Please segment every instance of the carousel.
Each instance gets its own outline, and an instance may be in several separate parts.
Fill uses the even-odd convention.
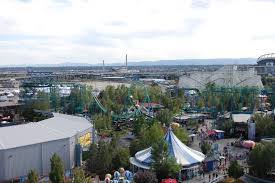
[[[202,153],[191,148],[187,146],[178,139],[173,132],[171,128],[170,127],[164,137],[164,139],[167,143],[168,147],[168,152],[169,156],[174,157],[176,160],[178,164],[182,165],[182,170],[180,174],[180,177],[184,177],[184,179],[189,178],[191,178],[197,175],[200,169],[202,161],[205,159],[205,155]],[[151,168],[152,159],[151,150],[152,152],[152,147],[147,148],[147,149],[140,151],[135,154],[135,156],[130,158],[131,169],[135,172],[141,169],[142,170],[147,170]]]

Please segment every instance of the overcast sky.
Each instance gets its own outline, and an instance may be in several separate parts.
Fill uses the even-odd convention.
[[[0,65],[15,64],[27,64],[77,62],[82,63],[98,63],[104,59],[107,63],[124,61],[125,54],[128,53],[129,61],[141,61],[167,59],[202,58],[226,58],[257,57],[264,53],[275,52],[275,0],[0,0]]]

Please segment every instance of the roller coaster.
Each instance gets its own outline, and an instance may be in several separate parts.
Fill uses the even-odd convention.
[[[124,100],[124,106],[122,110],[119,114],[116,114],[112,111],[108,109],[103,105],[95,94],[92,94],[94,101],[96,105],[103,113],[107,114],[109,113],[114,121],[123,120],[127,120],[134,119],[142,115],[149,118],[153,118],[153,113],[151,101],[148,92],[147,88],[145,84],[141,82],[134,82],[128,89],[128,93],[125,99]],[[143,88],[145,97],[142,103],[139,102],[135,103],[135,98],[134,100],[132,93],[131,95],[131,90],[134,86],[138,86]],[[144,104],[148,103],[148,107],[146,108]]]

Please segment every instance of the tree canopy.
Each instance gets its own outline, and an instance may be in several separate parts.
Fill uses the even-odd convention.
[[[239,165],[237,160],[233,161],[232,161],[229,166],[228,171],[229,176],[234,178],[236,179],[241,177],[244,173],[244,172],[243,168]]]
[[[267,177],[270,172],[275,169],[275,141],[271,142],[273,143],[265,143],[256,145],[254,149],[250,152],[249,157],[248,163],[251,167],[250,169],[250,173],[257,176],[261,178],[263,178]]]
[[[162,139],[154,143],[152,147],[152,161],[153,159],[152,167],[155,172],[158,179],[159,180],[161,180],[165,178],[171,177],[175,178],[177,176],[181,169],[181,166],[176,162],[175,158],[169,156],[168,151],[168,147],[166,142]]]
[[[275,122],[273,120],[270,116],[257,114],[252,118],[254,118],[256,125],[256,135],[260,137],[267,136],[275,136]]]
[[[51,170],[49,174],[49,177],[52,183],[59,183],[63,182],[64,172],[64,168],[63,163],[60,157],[55,153],[50,160],[51,164]]]
[[[132,141],[130,145],[130,153],[132,157],[136,152],[146,148],[148,148],[157,141],[163,139],[164,133],[161,125],[157,122],[153,122],[153,124],[145,127],[136,138],[136,140]]]

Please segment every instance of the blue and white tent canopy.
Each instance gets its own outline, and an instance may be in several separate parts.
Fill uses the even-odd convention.
[[[175,135],[172,131],[173,130],[169,129],[163,139],[167,142],[168,146],[168,150],[169,156],[174,157],[178,163],[185,167],[187,167],[200,163],[205,159],[205,155],[202,153],[198,151],[192,149],[187,146],[180,141]],[[135,157],[130,157],[130,162],[131,164],[144,169],[150,169],[150,166],[152,162],[152,157],[151,155],[152,147],[151,147],[144,150],[140,151],[135,154]]]

